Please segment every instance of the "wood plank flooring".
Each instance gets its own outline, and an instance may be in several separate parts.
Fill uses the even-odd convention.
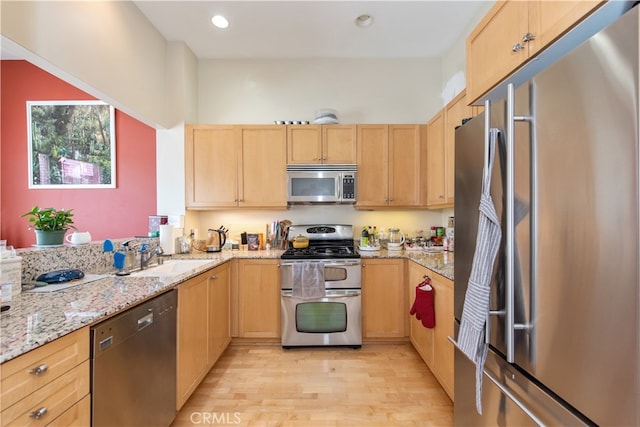
[[[453,404],[411,345],[412,344],[366,344],[360,349],[340,348],[284,349],[275,345],[234,345],[230,346],[178,414],[172,426],[177,427],[201,425],[333,427],[396,426],[453,426]]]

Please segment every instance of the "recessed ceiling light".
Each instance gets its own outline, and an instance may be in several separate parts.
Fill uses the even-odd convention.
[[[355,20],[355,24],[360,27],[366,27],[370,26],[373,22],[373,16],[372,16],[368,14],[363,14],[358,16]]]
[[[224,16],[220,15],[216,15],[211,18],[212,24],[218,28],[224,29],[228,27],[229,26],[229,22],[228,21]]]

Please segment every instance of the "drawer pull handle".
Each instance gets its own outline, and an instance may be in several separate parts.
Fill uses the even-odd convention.
[[[39,419],[43,417],[47,412],[47,408],[46,407],[42,407],[34,411],[32,411],[29,415],[29,416],[35,419]]]
[[[30,375],[31,374],[38,375],[42,374],[48,370],[48,366],[46,364],[42,364],[38,366],[29,370]]]

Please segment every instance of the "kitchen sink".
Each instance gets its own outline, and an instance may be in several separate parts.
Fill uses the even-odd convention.
[[[212,260],[206,259],[182,259],[178,260],[167,260],[162,264],[155,266],[146,268],[143,270],[136,271],[131,273],[131,276],[142,277],[152,277],[161,276],[165,277],[170,276],[175,276],[190,272],[204,265],[212,262]]]

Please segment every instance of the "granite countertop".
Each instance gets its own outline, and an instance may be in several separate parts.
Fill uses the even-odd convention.
[[[279,259],[283,251],[279,250],[268,251],[225,251],[218,253],[196,253],[172,256],[181,259],[210,259],[211,261],[186,273],[168,278],[159,277],[119,276],[108,274],[103,278],[92,282],[49,293],[35,293],[23,292],[12,298],[10,309],[0,314],[0,364],[85,326],[95,324],[115,314],[169,290],[192,277],[232,259]],[[381,251],[361,253],[362,258],[404,258],[409,259],[450,279],[453,279],[453,254],[442,253],[434,254],[407,252],[401,251],[393,252]]]
[[[377,251],[360,251],[362,260],[369,258],[401,258],[408,259],[441,275],[453,281],[454,277],[454,253],[450,252],[444,252],[428,253],[420,251],[394,251],[381,250]]]

